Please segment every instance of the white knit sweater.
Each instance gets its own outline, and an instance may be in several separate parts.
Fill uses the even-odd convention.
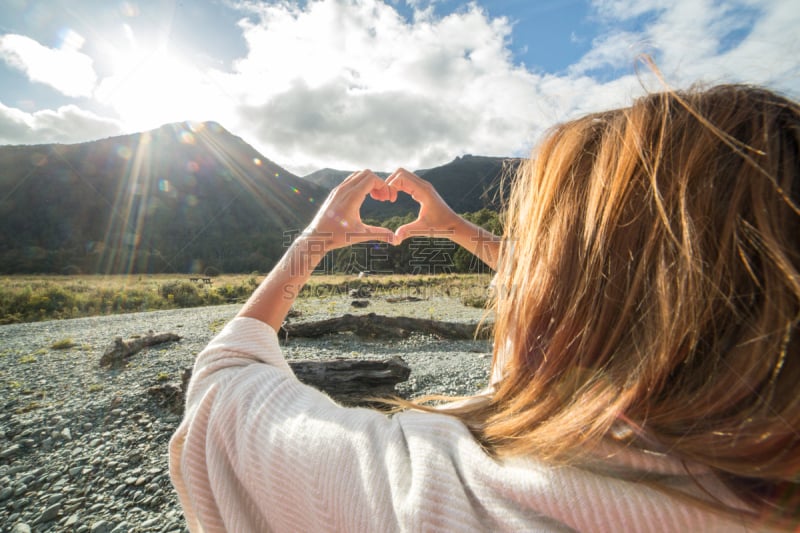
[[[170,442],[170,473],[191,531],[292,532],[342,531],[361,532],[410,531],[729,531],[743,529],[738,525],[634,482],[569,467],[555,467],[533,459],[496,461],[485,454],[461,422],[444,414],[405,412],[390,417],[373,410],[341,407],[320,392],[297,381],[281,353],[276,334],[269,326],[251,318],[234,318],[197,358],[188,394],[185,418]],[[695,491],[681,464],[667,457],[626,451],[610,459],[644,472],[667,475],[677,487]],[[694,476],[715,495],[730,498],[710,474],[699,472]]]

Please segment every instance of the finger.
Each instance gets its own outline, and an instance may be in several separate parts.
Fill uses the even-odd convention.
[[[383,180],[380,180],[381,185],[374,188],[369,193],[372,198],[378,201],[394,201],[392,197],[393,191]],[[396,192],[394,192],[394,196],[396,199]]]
[[[365,173],[372,172],[368,169],[363,169],[365,170],[359,170],[352,173],[340,183],[340,186],[343,185],[347,184],[358,178],[360,176]]]
[[[424,235],[426,233],[425,229],[418,219],[413,222],[398,227],[394,234],[395,244],[399,244],[411,237]]]
[[[387,197],[386,197],[385,201],[391,202],[395,202],[398,194],[398,190],[394,187],[390,185],[387,178],[384,182],[386,186]]]
[[[388,186],[398,191],[402,191],[412,196],[414,200],[420,203],[428,196],[427,188],[429,184],[414,174],[402,168],[398,168],[386,181]]]
[[[370,195],[377,200],[384,200],[389,198],[390,194],[384,181],[382,180],[370,170],[366,169],[352,174],[341,183],[336,189],[340,205],[362,203],[365,196]]]

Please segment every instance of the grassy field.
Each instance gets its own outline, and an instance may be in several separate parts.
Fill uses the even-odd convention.
[[[0,279],[0,324],[71,318],[117,313],[137,312],[244,302],[264,276],[255,274],[225,275],[212,278],[210,284],[190,280],[190,275],[165,274],[161,275],[106,276],[5,276]],[[374,294],[399,297],[436,292],[458,297],[467,305],[482,306],[490,276],[486,274],[441,274],[437,275],[378,275],[360,279],[353,275],[315,275],[300,294],[300,298],[325,298],[346,295],[353,289],[368,286]]]

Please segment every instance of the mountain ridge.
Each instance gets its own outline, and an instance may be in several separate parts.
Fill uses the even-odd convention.
[[[0,273],[22,273],[245,272],[270,268],[279,258],[294,235],[308,224],[330,189],[290,172],[214,121],[173,123],[148,131],[71,144],[0,145]],[[422,172],[459,213],[495,206],[489,195],[497,188],[499,170],[506,165],[506,159],[464,155],[445,165]],[[405,194],[393,205],[366,199],[361,216],[381,219],[415,212],[418,206]]]

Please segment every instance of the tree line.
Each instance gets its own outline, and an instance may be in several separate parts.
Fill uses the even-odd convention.
[[[5,250],[0,259],[0,274],[59,274],[124,273],[147,274],[170,273],[199,273],[207,275],[269,271],[301,230],[269,231],[232,231],[211,225],[203,236],[188,243],[188,234],[183,240],[156,234],[142,243],[132,239],[115,239],[112,243],[92,242],[75,242],[59,247],[29,246]],[[316,272],[334,274],[353,274],[361,272],[407,274],[427,274],[485,272],[489,269],[474,256],[448,239],[413,236],[397,246],[374,242],[358,244],[329,253],[319,266]],[[464,214],[465,218],[497,234],[503,233],[499,213],[487,207],[478,211]],[[402,225],[414,221],[416,213],[384,219],[368,218],[365,223],[395,230]]]

